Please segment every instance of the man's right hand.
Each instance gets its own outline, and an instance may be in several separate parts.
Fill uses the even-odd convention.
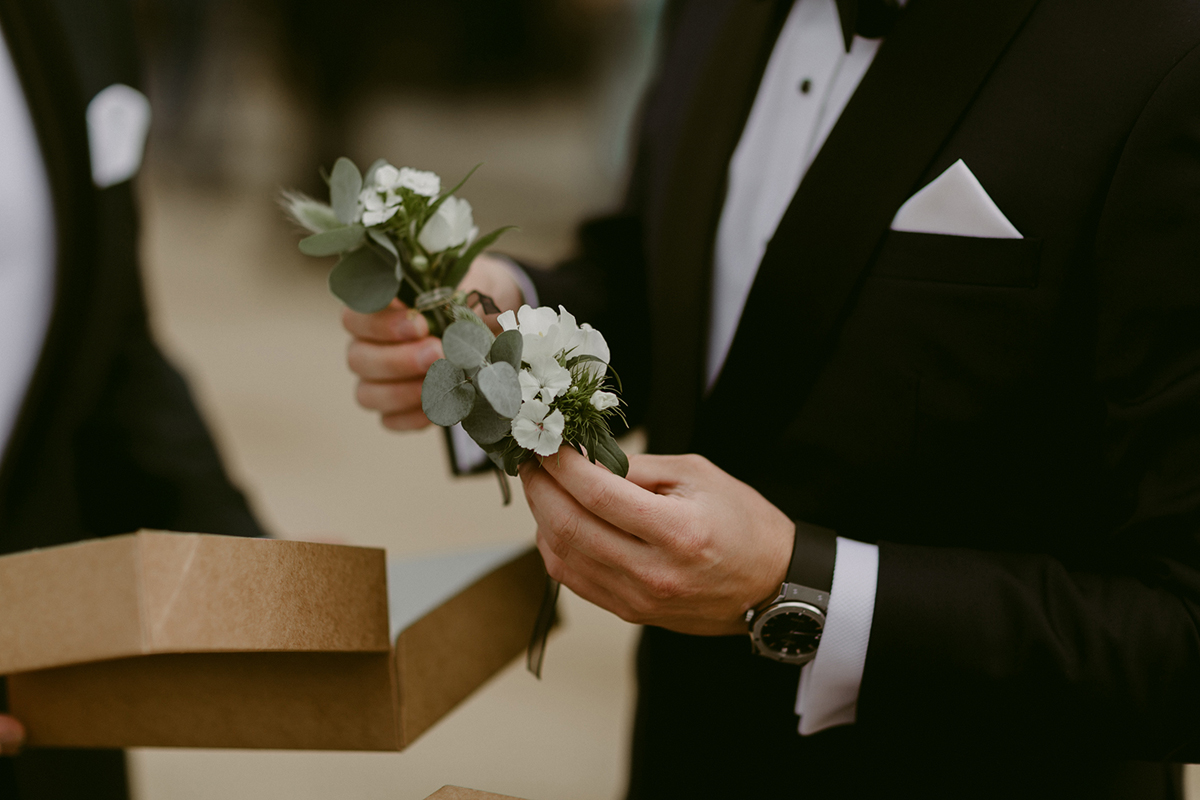
[[[412,312],[398,300],[394,300],[386,309],[372,314],[361,314],[346,308],[343,315],[343,325],[354,337],[348,348],[347,359],[349,367],[360,378],[357,389],[357,402],[365,408],[379,413],[383,426],[395,430],[415,430],[428,426],[429,420],[422,411],[421,390],[424,376],[431,365],[443,356],[441,341],[429,334],[428,324],[422,315]]]
[[[395,299],[387,308],[372,314],[361,314],[346,308],[343,315],[343,325],[353,337],[347,356],[349,368],[360,377],[356,401],[366,409],[378,412],[385,427],[395,430],[417,430],[431,423],[422,411],[421,389],[426,372],[443,354],[440,340],[430,335],[426,320]],[[475,260],[463,279],[462,288],[467,291],[477,290],[492,298],[501,311],[517,309],[523,301],[520,288],[508,267],[495,257],[484,253]],[[500,330],[495,315],[487,315],[484,320],[496,331]]]
[[[23,725],[17,720],[11,716],[0,714],[0,755],[14,755],[19,752],[25,740],[25,731]]]

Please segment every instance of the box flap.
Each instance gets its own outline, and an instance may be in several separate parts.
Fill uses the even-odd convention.
[[[384,551],[378,549],[206,535],[144,532],[0,557],[0,675],[149,653],[273,651],[306,652],[386,652],[389,647]]]
[[[145,652],[179,652],[298,651],[353,652],[390,650],[384,552],[373,548],[202,535],[143,532],[138,534]]]
[[[530,549],[483,577],[401,632],[395,645],[401,745],[406,747],[521,653],[525,651],[541,604],[545,583],[544,563],[535,547]]]
[[[415,558],[389,559],[387,565],[388,600],[391,636],[393,640],[405,629],[486,575],[529,550],[528,543],[519,543],[430,555]]]
[[[118,657],[140,652],[142,644],[134,536],[125,536],[0,556],[0,675],[51,666]]]

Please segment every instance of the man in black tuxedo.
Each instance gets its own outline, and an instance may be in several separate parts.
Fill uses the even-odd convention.
[[[137,171],[148,114],[144,96],[133,88],[140,84],[130,7],[120,0],[3,0],[0,4],[6,79],[2,110],[6,149],[23,153],[2,176],[6,214],[20,215],[19,224],[0,219],[7,233],[0,247],[6,306],[0,444],[4,444],[0,478],[0,552],[10,552],[132,531],[142,527],[251,536],[264,535],[239,491],[229,483],[213,443],[178,372],[167,363],[151,339],[138,271],[136,207],[129,179]],[[0,796],[117,798],[127,796],[124,757],[120,751],[45,751],[0,761]],[[29,365],[25,371],[8,368],[23,358]]]
[[[548,570],[580,595],[646,627],[638,655],[639,692],[629,797],[1179,797],[1181,763],[1200,754],[1200,68],[1200,6],[1188,0],[1133,5],[1113,0],[911,0],[901,10],[837,1],[847,49],[883,37],[764,239],[730,342],[715,343],[731,239],[725,227],[754,197],[744,178],[772,111],[770,89],[793,17],[830,0],[717,0],[670,5],[662,67],[646,106],[628,204],[622,213],[584,226],[579,257],[552,273],[531,272],[542,303],[561,303],[608,336],[634,420],[646,424],[652,454],[634,459],[626,482],[567,450],[522,474]],[[409,401],[430,347],[396,309],[368,319],[347,315],[361,400],[396,428],[421,424]],[[742,616],[772,600],[786,574],[794,536],[796,562],[831,586],[826,630],[797,701],[798,669],[751,653]],[[812,139],[775,129],[776,139],[803,149]],[[854,616],[866,626],[848,646],[843,623]],[[821,667],[836,637],[840,662]],[[791,85],[801,93],[821,90],[804,79]],[[865,552],[852,577],[842,563]],[[838,608],[839,594],[868,601]]]

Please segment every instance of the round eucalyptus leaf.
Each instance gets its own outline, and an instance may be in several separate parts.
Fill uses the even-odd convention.
[[[374,229],[368,229],[367,232],[371,239],[390,254],[393,258],[393,262],[398,265],[399,257],[399,253],[396,246],[388,236],[380,230]]]
[[[349,225],[354,222],[358,208],[358,199],[363,186],[363,181],[358,169],[352,161],[344,157],[339,157],[336,162],[330,177],[330,192],[331,204],[338,219],[344,224]]]
[[[476,402],[470,414],[462,420],[463,428],[481,448],[497,443],[511,432],[511,419],[500,416],[487,402]]]
[[[319,257],[328,256],[347,252],[358,248],[364,240],[365,230],[361,225],[354,224],[340,227],[306,237],[299,242],[299,249],[304,255]]]
[[[489,354],[489,359],[492,363],[507,362],[516,370],[520,369],[523,346],[523,335],[517,330],[508,330],[496,337]]]
[[[509,363],[503,361],[488,365],[481,369],[475,377],[475,381],[481,392],[495,411],[501,416],[510,419],[516,416],[520,409],[522,401],[521,387],[517,372]]]
[[[445,331],[442,337],[445,356],[456,366],[465,369],[485,366],[493,340],[491,332],[481,324],[463,320],[451,324]]]
[[[422,386],[422,408],[427,417],[434,423],[444,427],[453,425],[463,420],[471,411],[477,396],[474,388],[462,370],[456,367],[445,359],[439,359],[428,370]]]
[[[331,292],[350,308],[361,313],[372,313],[385,308],[396,295],[400,284],[391,265],[387,263],[370,247],[362,247],[343,256],[330,273],[329,284]]]

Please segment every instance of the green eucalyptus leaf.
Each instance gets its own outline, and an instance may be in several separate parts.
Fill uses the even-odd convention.
[[[313,199],[302,193],[289,191],[284,191],[280,201],[286,213],[292,220],[311,233],[319,233],[342,227],[342,223],[338,219],[329,205]]]
[[[476,401],[470,413],[462,421],[463,428],[472,438],[476,443],[483,447],[496,444],[511,432],[511,419],[503,417],[495,411],[489,403]]]
[[[456,289],[465,275],[474,259],[501,236],[505,232],[516,229],[516,226],[505,226],[475,240],[458,258],[445,274],[442,284]]]
[[[521,387],[516,369],[509,363],[503,361],[483,367],[475,377],[474,381],[480,392],[492,407],[500,416],[511,419],[519,412],[522,401]]]
[[[372,313],[385,308],[396,295],[400,285],[393,268],[372,247],[364,246],[343,256],[330,273],[329,284],[331,292],[350,308],[361,313]]]
[[[422,386],[422,408],[427,417],[433,422],[444,427],[454,425],[468,416],[476,402],[476,391],[463,371],[445,359],[438,359],[428,370]]]
[[[363,181],[358,169],[350,159],[341,156],[335,163],[330,179],[330,188],[331,204],[338,219],[344,224],[349,225],[355,221],[358,204],[358,199],[363,186]]]
[[[490,336],[490,330],[485,322],[470,308],[464,305],[453,303],[450,309],[452,315],[456,321],[464,321],[481,327],[488,331]]]
[[[442,337],[445,356],[456,366],[462,369],[481,367],[487,363],[487,357],[493,342],[493,336],[487,328],[467,321],[460,320],[447,327]]]
[[[352,224],[309,236],[300,241],[299,248],[302,253],[309,256],[320,257],[344,253],[358,248],[364,240],[365,230],[362,225]]]
[[[621,477],[626,477],[629,469],[628,459],[608,430],[602,429],[596,432],[594,457],[611,472]]]
[[[508,330],[496,337],[489,354],[489,361],[494,364],[504,362],[512,365],[514,369],[519,371],[523,352],[523,335],[517,330]]]
[[[504,456],[503,464],[501,466],[504,471],[511,477],[519,477],[519,466],[531,457],[530,452],[522,449],[516,452],[507,451]]]
[[[390,254],[394,260],[393,264],[398,264],[399,260],[399,253],[395,244],[384,232],[376,229],[367,229],[367,233],[374,242]]]

